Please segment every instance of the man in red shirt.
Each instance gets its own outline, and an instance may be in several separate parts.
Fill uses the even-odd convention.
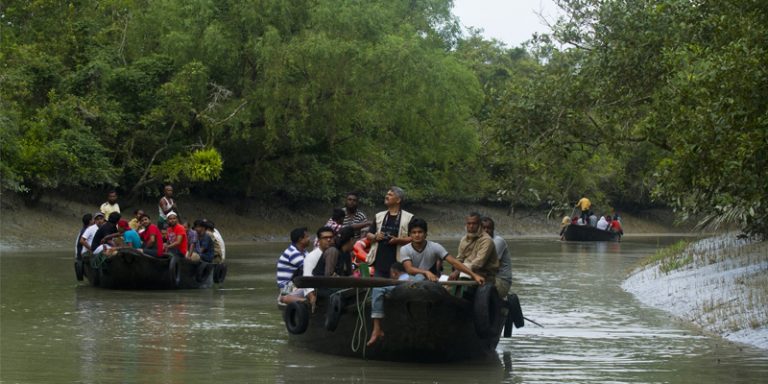
[[[140,226],[145,229],[140,234],[143,245],[143,252],[148,255],[159,257],[164,257],[164,251],[162,233],[156,225],[152,223],[149,216],[143,213],[139,218]]]
[[[612,219],[609,215],[608,217],[610,221],[610,225],[609,227],[611,232],[618,233],[619,235],[623,235],[623,230],[619,221],[619,220]]]
[[[172,211],[166,215],[168,225],[167,232],[168,241],[165,247],[165,251],[182,257],[186,257],[187,251],[187,233],[185,228],[178,223],[178,217],[176,213]]]

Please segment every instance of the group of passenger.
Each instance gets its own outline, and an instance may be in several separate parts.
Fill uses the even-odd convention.
[[[375,277],[401,279],[440,281],[444,263],[451,264],[452,272],[441,279],[447,280],[468,279],[480,284],[493,283],[501,297],[507,296],[511,283],[511,263],[509,250],[506,241],[495,233],[495,224],[492,219],[473,212],[466,217],[465,225],[466,233],[461,239],[456,257],[452,256],[441,244],[428,240],[428,225],[426,221],[401,208],[405,197],[404,190],[393,185],[384,196],[385,210],[376,214],[373,221],[369,221],[366,215],[358,209],[359,196],[355,193],[350,193],[346,196],[343,220],[336,211],[330,221],[316,231],[316,246],[309,253],[310,236],[306,228],[298,228],[291,231],[291,245],[278,257],[277,267],[278,303],[285,304],[298,301],[307,301],[313,309],[317,296],[315,289],[299,289],[294,286],[292,279],[297,276],[349,276],[370,269]],[[373,329],[367,345],[373,345],[384,336],[381,324],[384,317],[384,298],[395,286],[373,288],[372,299],[372,309]],[[365,260],[357,260],[352,254],[357,242],[370,244]]]
[[[82,218],[83,225],[78,235],[76,243],[76,259],[81,261],[83,253],[113,255],[123,248],[130,248],[155,257],[167,257],[174,255],[192,260],[219,263],[225,259],[225,244],[220,233],[213,222],[207,219],[198,219],[191,223],[179,221],[178,208],[173,197],[173,186],[165,185],[162,198],[158,201],[158,223],[153,223],[150,216],[141,209],[136,209],[129,221],[122,217],[116,191],[109,191],[106,202],[101,205],[99,211],[93,214],[85,214]]]
[[[579,216],[564,216],[561,225],[561,236],[563,236],[565,229],[568,225],[588,225],[595,228],[606,231],[610,231],[623,236],[623,229],[621,225],[621,219],[618,213],[608,214],[598,217],[592,210],[592,204],[585,194],[582,197],[576,204],[576,208],[580,209],[581,213]]]

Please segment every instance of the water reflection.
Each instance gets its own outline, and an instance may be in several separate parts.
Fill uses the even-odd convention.
[[[768,353],[706,336],[658,311],[643,306],[619,288],[625,272],[637,259],[654,251],[657,241],[626,239],[620,243],[567,243],[538,240],[512,240],[514,285],[519,294],[526,316],[543,324],[543,329],[529,324],[498,344],[498,359],[437,365],[399,364],[336,357],[300,349],[289,343],[279,313],[275,310],[274,261],[284,244],[233,247],[227,284],[215,290],[134,292],[101,290],[75,283],[68,252],[39,254],[0,254],[0,380],[4,382],[162,382],[166,383],[227,382],[344,382],[367,383],[390,382],[505,383],[556,382],[670,382],[678,383],[759,382],[768,374]],[[456,249],[456,242],[443,243],[450,250]]]

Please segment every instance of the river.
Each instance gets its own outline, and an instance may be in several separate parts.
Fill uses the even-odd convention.
[[[122,382],[173,383],[247,382],[282,383],[304,382],[493,383],[601,382],[624,383],[752,383],[768,381],[768,352],[710,336],[657,310],[645,307],[619,287],[628,269],[640,258],[675,240],[671,238],[628,238],[622,243],[578,244],[539,239],[516,239],[509,242],[513,254],[514,282],[526,316],[544,325],[542,329],[530,323],[499,343],[497,359],[433,365],[364,361],[304,351],[287,342],[287,334],[275,304],[274,263],[285,245],[276,243],[228,247],[229,274],[223,287],[207,290],[181,291],[108,291],[75,282],[70,251],[3,251],[0,257],[0,381],[4,383]],[[455,253],[456,240],[440,242]]]

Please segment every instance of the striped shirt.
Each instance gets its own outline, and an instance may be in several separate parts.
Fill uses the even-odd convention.
[[[280,256],[277,263],[277,275],[276,273],[277,284],[279,288],[284,288],[292,279],[297,270],[301,269],[298,275],[301,275],[303,271],[303,263],[306,256],[306,252],[297,249],[294,244],[291,244]]]
[[[367,217],[362,211],[358,210],[352,216],[348,215],[345,215],[344,220],[342,224],[343,227],[349,226],[355,224],[363,223],[367,221]],[[361,229],[357,229],[354,231],[355,237],[360,237],[361,233]],[[345,214],[346,212],[346,208],[344,208]]]

